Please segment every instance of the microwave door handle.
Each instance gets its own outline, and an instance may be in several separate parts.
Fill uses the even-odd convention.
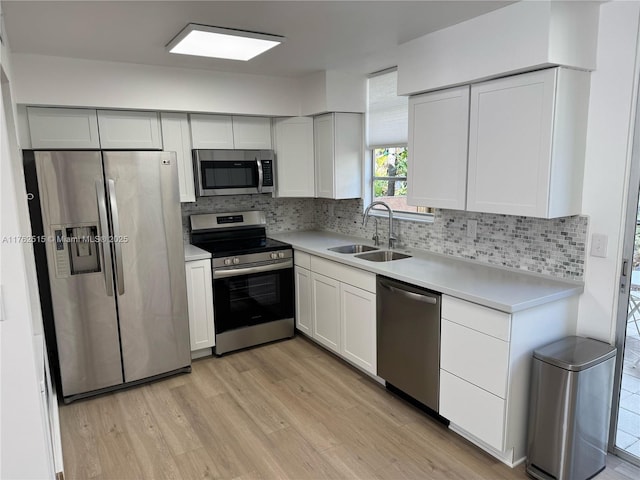
[[[258,172],[258,188],[257,186],[258,193],[262,193],[263,185],[263,169],[261,159],[258,157],[256,157],[256,160]]]

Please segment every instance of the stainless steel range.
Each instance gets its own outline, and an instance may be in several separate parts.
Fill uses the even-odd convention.
[[[293,252],[291,246],[266,237],[266,221],[264,213],[259,211],[249,211],[217,214],[202,214],[190,216],[191,244],[212,253],[213,290],[216,342],[215,353],[219,355],[232,351],[272,341],[294,336]]]

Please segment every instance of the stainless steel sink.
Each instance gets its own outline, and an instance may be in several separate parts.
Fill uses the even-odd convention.
[[[367,252],[372,251],[379,250],[378,248],[366,245],[354,244],[352,245],[347,245],[329,248],[328,250],[339,253],[348,254]]]
[[[357,258],[375,262],[384,262],[401,259],[408,258],[412,256],[405,254],[399,252],[386,250],[375,251],[375,252],[364,253],[354,256]]]

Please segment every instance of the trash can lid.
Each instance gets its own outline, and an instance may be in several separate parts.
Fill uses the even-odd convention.
[[[610,358],[615,356],[616,352],[616,348],[604,342],[588,338],[574,336],[570,336],[535,350],[533,356],[537,359],[569,371],[580,371],[589,368]]]

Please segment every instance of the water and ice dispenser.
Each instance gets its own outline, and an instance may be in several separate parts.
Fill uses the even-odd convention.
[[[80,225],[57,225],[51,227],[54,233],[56,276],[59,278],[65,278],[74,275],[99,272],[101,271],[99,246],[98,237],[98,229],[96,224],[82,224]]]

